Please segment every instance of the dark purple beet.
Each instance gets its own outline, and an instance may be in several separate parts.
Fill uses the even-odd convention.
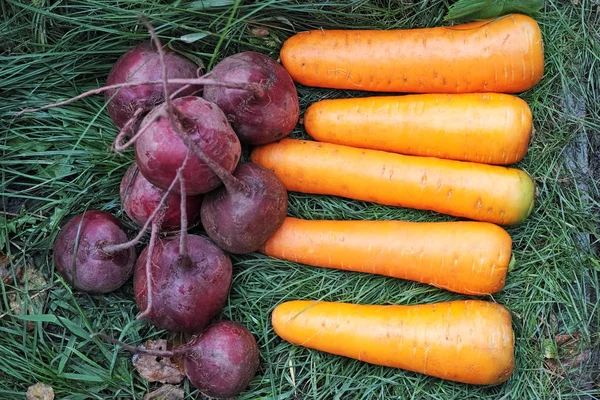
[[[104,97],[108,103],[107,108],[109,115],[118,128],[122,128],[138,108],[142,109],[144,115],[158,105],[164,102],[163,86],[159,84],[148,84],[106,91]],[[121,56],[112,69],[107,78],[107,86],[126,82],[145,81],[161,81],[163,70],[155,47],[149,41],[136,46]],[[189,60],[165,48],[165,64],[167,68],[167,75],[169,79],[178,78],[196,78],[198,66]],[[192,86],[178,94],[179,97],[191,95],[201,90],[200,86]],[[179,84],[168,84],[169,93],[173,93],[185,85]]]
[[[165,191],[151,184],[139,171],[136,164],[134,162],[127,170],[121,181],[120,192],[122,207],[128,216],[139,226],[143,226],[159,204],[161,199],[164,195]],[[161,226],[161,230],[166,231],[173,231],[181,228],[181,195],[172,192],[166,197],[165,208],[165,212]],[[201,195],[186,197],[186,212],[188,225],[193,225],[199,222],[202,199]]]
[[[212,242],[202,237],[194,235],[187,235],[187,243],[189,263],[181,262],[179,237],[175,238],[157,239],[151,261],[152,304],[147,315],[150,322],[160,328],[179,332],[198,333],[221,311],[227,298],[232,275],[232,265],[228,256]],[[135,267],[133,281],[136,301],[139,309],[146,310],[148,303],[146,271],[146,260],[148,247],[140,255]]]
[[[136,258],[136,253],[133,247],[114,253],[107,253],[103,249],[106,245],[126,243],[128,239],[118,220],[109,213],[101,211],[88,211],[74,217],[65,224],[55,240],[54,247],[54,260],[57,271],[73,288],[90,293],[108,293],[122,286],[131,276]],[[77,251],[74,261],[75,247]]]
[[[262,84],[263,92],[233,89],[208,85],[204,87],[203,97],[216,104],[225,112],[241,142],[245,144],[256,145],[270,143],[289,135],[297,123],[299,116],[299,105],[297,91],[293,81],[288,72],[279,64],[267,55],[250,51],[236,54],[228,57],[219,62],[210,73],[212,78],[225,81],[257,83]]]
[[[233,175],[242,186],[238,189],[232,189],[226,186],[217,189],[205,195],[201,209],[201,216],[203,227],[211,239],[221,248],[231,253],[238,254],[243,254],[255,251],[274,234],[277,229],[282,225],[287,215],[288,199],[286,188],[278,177],[271,171],[257,164],[250,162],[239,164]]]
[[[211,325],[203,332],[194,338],[185,346],[191,349],[185,353],[184,362],[184,370],[192,385],[207,396],[215,398],[229,398],[241,393],[248,385],[255,375],[259,365],[259,355],[257,343],[251,332],[241,324],[233,321],[221,321]]]
[[[244,391],[256,374],[260,363],[258,347],[255,339],[251,332],[242,324],[232,321],[220,321],[210,325],[201,333],[193,337],[184,345],[168,350],[147,349],[142,347],[135,347],[119,341],[107,335],[100,333],[92,335],[101,337],[106,340],[118,345],[135,354],[144,354],[152,356],[169,358],[179,355],[183,356],[183,370],[193,386],[205,395],[214,398],[230,398]]]
[[[186,134],[213,160],[226,170],[232,172],[236,167],[241,155],[241,145],[238,139],[223,113],[215,104],[198,97],[189,96],[173,100],[172,104],[184,116],[186,125]],[[162,189],[166,190],[176,176],[177,170],[182,164],[185,158],[188,148],[179,137],[171,125],[168,118],[163,117],[154,121],[135,143],[136,160],[141,172],[148,181]],[[221,181],[207,165],[192,153],[183,171],[186,193],[189,196],[208,192],[221,185]],[[162,107],[157,107],[149,113],[141,124],[143,127],[156,113],[161,112]],[[175,185],[174,191],[179,193],[179,185]]]

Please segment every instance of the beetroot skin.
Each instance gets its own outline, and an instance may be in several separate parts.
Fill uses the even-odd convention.
[[[109,213],[101,211],[88,211],[74,217],[65,224],[55,240],[53,257],[57,271],[73,288],[90,293],[108,293],[121,287],[131,276],[136,258],[134,247],[112,254],[105,253],[102,249],[105,245],[126,243],[128,239],[118,220]],[[75,264],[73,258],[76,244],[77,248]]]
[[[221,248],[231,253],[238,254],[243,254],[255,251],[274,234],[277,229],[282,225],[287,215],[288,205],[287,190],[279,178],[271,171],[257,164],[249,162],[240,164],[233,175],[243,186],[239,189],[231,190],[225,186],[205,195],[201,208],[201,215],[202,223],[209,237]]]
[[[232,265],[228,256],[212,242],[202,237],[194,235],[187,235],[187,244],[190,262],[188,266],[179,260],[179,237],[162,239],[157,239],[151,261],[152,291],[152,304],[148,317],[149,321],[160,328],[179,332],[198,333],[221,311],[227,298],[232,276]],[[148,247],[140,254],[134,270],[134,288],[136,301],[140,310],[145,310],[148,302],[146,272],[146,259],[148,252]]]
[[[141,227],[145,224],[158,205],[165,191],[151,184],[139,171],[136,164],[134,162],[127,170],[121,182],[120,189],[120,194],[122,207],[126,213],[135,223]],[[161,230],[166,231],[173,231],[181,228],[181,195],[174,193],[170,193],[167,197],[165,203],[165,214],[161,226]],[[201,195],[186,197],[186,213],[189,227],[199,222],[202,199]]]
[[[186,353],[184,360],[184,369],[187,376],[194,387],[207,396],[215,398],[229,398],[241,393],[248,385],[255,375],[259,365],[259,355],[257,343],[251,332],[241,324],[231,321],[221,321],[211,325],[201,334],[192,339],[186,346],[190,346],[190,351]]]
[[[143,109],[145,114],[164,101],[163,85],[159,84],[147,84],[106,91],[104,96],[110,117],[118,128],[122,128],[138,108]],[[150,41],[136,46],[121,56],[109,73],[106,84],[111,85],[128,82],[161,80],[163,71],[160,62],[158,53]],[[186,79],[196,78],[198,67],[191,61],[165,48],[165,63],[167,67],[167,75],[169,79],[177,78]],[[179,97],[187,96],[198,92],[202,89],[197,86],[192,86],[178,94]],[[179,84],[168,84],[170,94],[185,85]]]
[[[241,144],[222,111],[215,104],[198,97],[189,96],[173,100],[172,104],[189,120],[196,124],[188,134],[195,143],[213,160],[230,172],[234,170],[241,156]],[[143,135],[136,141],[135,148],[136,160],[141,172],[148,181],[162,189],[166,190],[174,179],[178,168],[182,165],[188,149],[171,126],[168,118],[160,118],[153,122]],[[209,167],[195,155],[191,153],[183,172],[186,194],[189,196],[208,192],[221,185],[221,181]],[[141,125],[145,125],[161,107],[158,107],[148,114]],[[179,194],[179,184],[173,189]]]
[[[256,83],[261,84],[264,93],[208,85],[204,87],[203,96],[207,100],[217,104],[226,114],[242,143],[252,145],[266,144],[280,139],[290,134],[297,123],[299,116],[299,102],[296,88],[292,79],[287,71],[279,64],[267,55],[256,52],[242,52],[226,58],[219,62],[210,73],[211,78],[224,81]]]

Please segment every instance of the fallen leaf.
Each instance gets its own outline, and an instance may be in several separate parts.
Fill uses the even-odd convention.
[[[270,31],[268,29],[264,28],[260,28],[256,27],[258,28],[251,28],[250,30],[253,35],[260,37],[268,36],[270,33]]]
[[[179,400],[184,398],[185,394],[182,388],[172,385],[166,384],[154,391],[149,393],[144,396],[144,400]]]
[[[176,384],[182,382],[185,376],[182,366],[180,366],[167,357],[160,357],[142,354],[135,354],[133,357],[133,364],[139,374],[150,382],[156,382]],[[157,350],[167,350],[167,340],[160,339],[155,341],[151,340],[147,341],[146,344],[141,346],[142,349]]]
[[[591,356],[591,349],[581,349],[580,342],[581,336],[579,332],[575,332],[571,334],[566,334],[562,333],[555,335],[553,339],[548,338],[543,340],[542,344],[544,351],[544,362],[548,370],[556,373],[558,377],[565,378],[569,374],[569,370],[579,366]]]
[[[568,347],[573,347],[573,344],[579,340],[580,339],[580,335],[577,331],[573,334],[557,334],[555,337],[555,341],[558,346],[560,346],[564,345],[568,343]]]
[[[16,282],[13,281],[16,274],[17,279],[21,279],[22,275],[22,268],[17,266],[15,275],[11,270],[10,265],[10,259],[8,255],[0,253],[0,279],[7,285],[12,285]]]
[[[7,294],[9,304],[10,312],[15,315],[40,314],[45,305],[47,294],[43,289],[47,286],[47,282],[42,273],[32,264],[29,264],[25,272],[20,278],[18,284],[23,287],[27,284],[28,292],[18,291],[14,291]],[[26,326],[28,331],[34,330],[36,322],[28,321]],[[27,300],[23,296],[28,296]],[[26,305],[27,310],[23,310]]]
[[[550,339],[547,338],[542,341],[542,345],[545,359],[558,359],[558,348],[554,340]]]
[[[586,349],[572,356],[567,356],[561,359],[561,363],[567,368],[573,368],[577,367],[585,361],[589,359],[591,355],[591,349]]]
[[[26,395],[26,400],[54,400],[54,393],[53,388],[43,383],[36,383],[28,388]]]

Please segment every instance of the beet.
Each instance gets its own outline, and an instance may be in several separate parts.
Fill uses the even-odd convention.
[[[253,163],[241,168],[239,175],[239,179],[212,159],[197,143],[190,139],[194,132],[196,123],[180,112],[177,116],[177,124],[172,121],[171,128],[198,159],[202,160],[216,175],[224,184],[223,188],[205,196],[201,210],[202,223],[209,227],[206,232],[223,249],[232,253],[241,254],[256,251],[265,240],[281,226],[287,213],[287,192],[281,180],[273,173],[265,168]],[[173,109],[173,113],[178,113],[177,109]]]
[[[179,332],[198,333],[221,311],[227,298],[232,276],[232,265],[228,256],[211,241],[196,235],[186,235],[186,242],[188,250],[187,256],[181,254],[180,241],[178,237],[173,238],[157,239],[150,259],[151,299],[149,306],[146,258],[148,254],[148,247],[141,252],[135,267],[133,280],[136,302],[139,308],[144,310],[149,321],[160,328]]]
[[[174,117],[180,121],[185,120],[185,133],[192,141],[225,170],[232,172],[236,167],[241,155],[241,144],[222,111],[215,104],[198,97],[190,96],[176,99],[171,102],[173,108],[179,113]],[[141,172],[148,181],[162,189],[166,190],[176,176],[177,169],[181,166],[189,149],[175,131],[168,118],[161,117],[151,122],[147,122],[155,118],[155,113],[164,112],[164,108],[160,106],[150,112],[141,124],[143,126],[149,123],[149,127],[139,138],[135,144],[136,161]],[[206,193],[220,186],[221,182],[215,173],[200,159],[192,152],[182,173],[185,184],[185,189],[188,196]],[[179,187],[175,186],[174,191],[180,193]]]
[[[230,398],[239,394],[247,387],[256,374],[260,363],[258,347],[255,339],[251,332],[242,324],[232,321],[220,321],[210,325],[201,333],[193,337],[184,345],[168,350],[157,350],[131,346],[102,333],[94,334],[90,337],[98,336],[120,346],[133,353],[166,358],[182,355],[184,372],[193,386],[205,395],[214,398]]]
[[[144,115],[158,105],[164,102],[163,86],[159,84],[146,84],[138,86],[126,87],[118,89],[107,90],[104,95],[109,115],[118,128],[122,128],[129,119],[133,116],[137,109],[141,109]],[[109,74],[106,82],[107,86],[126,82],[147,81],[154,81],[161,80],[163,71],[158,52],[151,42],[146,42],[136,46],[122,55],[113,67]],[[196,78],[198,66],[186,58],[165,48],[165,64],[167,68],[167,75],[169,79],[178,78]],[[178,93],[180,97],[191,95],[201,90],[200,86],[191,86]],[[169,93],[173,93],[184,86],[183,84],[168,84]]]
[[[203,90],[203,97],[219,106],[225,113],[243,144],[256,145],[270,143],[289,135],[297,123],[299,116],[299,102],[296,88],[292,79],[287,71],[279,64],[267,55],[255,52],[248,51],[229,56],[218,63],[210,73],[211,78],[218,80],[257,83],[261,84],[262,91],[236,89],[206,85]]]
[[[145,224],[155,209],[159,204],[161,199],[165,193],[165,191],[153,185],[140,173],[137,164],[133,163],[127,170],[121,181],[120,192],[122,207],[131,220],[141,227]],[[165,206],[165,213],[162,221],[161,228],[164,231],[173,231],[181,227],[181,195],[172,192],[167,195]],[[186,212],[188,225],[193,225],[199,222],[200,218],[200,209],[202,201],[202,195],[186,196]]]
[[[282,225],[287,215],[288,201],[286,188],[278,177],[271,171],[257,164],[249,162],[240,164],[233,175],[241,184],[241,188],[232,190],[226,186],[206,194],[201,207],[201,216],[203,227],[211,239],[221,248],[236,254],[243,254],[255,251],[274,234],[277,229]]]
[[[55,240],[54,247],[54,262],[58,273],[75,289],[90,293],[107,293],[115,290],[122,286],[131,276],[136,258],[136,253],[133,247],[115,252],[107,252],[108,246],[120,244],[127,242],[127,236],[117,219],[107,212],[99,211],[87,211],[75,216],[65,224]],[[75,248],[77,252],[74,260]]]
[[[256,373],[259,365],[259,354],[256,340],[250,331],[240,323],[229,321],[221,321],[211,325],[201,334],[195,337],[186,345],[190,350],[184,354],[184,370],[192,385],[205,395],[214,398],[229,398],[241,393],[248,385]]]

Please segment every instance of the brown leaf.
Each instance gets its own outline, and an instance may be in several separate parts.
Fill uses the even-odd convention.
[[[542,342],[546,344],[545,349],[551,344],[555,346],[553,357],[549,357],[545,356],[544,362],[548,370],[554,373],[560,378],[564,378],[568,376],[571,369],[577,367],[585,361],[591,356],[591,349],[582,349],[580,344],[581,336],[579,332],[575,332],[571,334],[560,333],[555,335],[553,339],[546,339]]]
[[[160,357],[142,354],[137,354],[133,356],[133,363],[139,374],[150,382],[156,382],[176,384],[182,382],[185,376],[182,366],[181,367],[172,361],[171,358]],[[147,341],[141,348],[157,350],[167,350],[167,340],[161,339],[155,341],[151,340]]]
[[[544,363],[549,371],[556,373],[560,371],[561,366],[559,361],[555,359],[546,359],[545,358]]]
[[[26,400],[54,400],[54,393],[53,388],[43,383],[36,383],[28,388],[26,395]]]
[[[0,253],[0,279],[7,285],[14,285],[14,276],[16,275],[17,279],[21,279],[22,275],[22,268],[18,266],[14,268],[16,268],[15,274],[11,271],[10,264],[10,259],[8,255]]]
[[[253,35],[260,37],[268,36],[270,33],[269,29],[256,27],[257,28],[251,28],[250,30]]]
[[[572,368],[577,367],[585,361],[591,356],[591,351],[589,348],[571,356],[568,356],[561,358],[561,363],[567,368]]]
[[[26,270],[25,274],[20,278],[19,285],[24,285],[27,283],[28,294],[21,291],[15,291],[7,294],[11,314],[17,315],[36,314],[41,313],[45,305],[47,294],[43,289],[47,286],[47,282],[41,272],[33,265],[29,265]],[[27,331],[33,330],[35,326],[35,322],[27,322]],[[27,310],[22,309],[27,305]],[[27,300],[23,296],[28,296]]]
[[[176,386],[167,384],[162,386],[156,390],[145,395],[143,400],[178,400],[183,399],[185,395],[184,390]]]
[[[570,351],[574,348],[575,348],[577,343],[581,338],[581,336],[579,332],[575,332],[572,334],[557,334],[555,337],[556,344],[559,346],[564,346],[564,348]]]

